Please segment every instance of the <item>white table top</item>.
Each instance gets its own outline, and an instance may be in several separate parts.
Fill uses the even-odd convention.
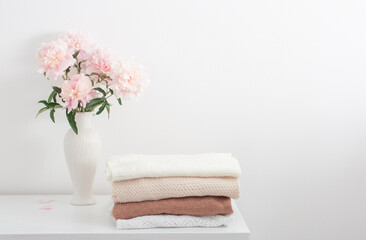
[[[233,240],[237,239],[244,240],[249,239],[249,230],[234,201],[233,200],[234,220],[228,227],[210,228],[164,228],[132,230],[116,230],[116,223],[111,213],[113,203],[111,197],[107,195],[102,195],[96,196],[97,204],[90,206],[74,206],[69,203],[71,196],[65,195],[35,196],[37,195],[0,195],[0,239],[22,239],[67,240],[72,239],[83,240],[81,239],[94,240],[100,239],[107,240],[119,239],[128,240],[130,239],[139,240],[147,239],[152,240],[156,239],[160,240],[169,239],[179,240],[188,239]],[[53,200],[45,203],[38,203],[49,200]]]

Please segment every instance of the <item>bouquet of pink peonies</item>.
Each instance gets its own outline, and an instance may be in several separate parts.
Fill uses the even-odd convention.
[[[96,115],[101,114],[105,109],[110,115],[110,97],[114,96],[120,105],[122,105],[122,99],[132,99],[136,98],[143,92],[143,88],[148,84],[148,80],[144,71],[143,67],[132,58],[123,60],[111,53],[108,49],[102,48],[95,44],[86,34],[79,32],[71,32],[62,36],[57,40],[47,43],[43,43],[37,53],[40,63],[38,71],[53,82],[52,91],[47,100],[38,101],[45,106],[40,109],[37,115],[45,111],[50,110],[50,119],[55,122],[54,114],[56,109],[65,109],[68,122],[73,130],[77,135],[78,131],[74,115],[78,112],[92,112],[98,109]]]

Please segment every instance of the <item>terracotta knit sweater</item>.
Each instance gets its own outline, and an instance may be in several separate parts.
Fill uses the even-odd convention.
[[[225,215],[232,214],[233,212],[231,204],[231,199],[227,197],[217,196],[205,196],[203,197],[194,197],[174,198],[152,201],[137,202],[125,203],[115,203],[112,213],[115,219],[128,219],[141,216],[150,215],[166,214],[179,215],[205,216],[214,215]]]

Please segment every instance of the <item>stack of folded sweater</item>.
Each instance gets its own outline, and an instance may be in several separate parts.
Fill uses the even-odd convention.
[[[131,155],[113,156],[107,164],[106,171],[107,176],[112,182],[112,197],[114,201],[114,205],[112,213],[117,222],[117,229],[130,229],[164,227],[216,227],[229,224],[232,219],[232,213],[231,198],[238,198],[240,194],[239,180],[238,178],[241,172],[240,167],[236,159],[229,154],[217,153],[185,155]]]

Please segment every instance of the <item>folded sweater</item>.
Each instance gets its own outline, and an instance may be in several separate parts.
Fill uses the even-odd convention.
[[[217,215],[197,217],[198,216],[180,215],[148,215],[134,218],[126,220],[120,219],[117,220],[117,229],[136,229],[159,228],[164,228],[201,227],[216,227],[228,225],[233,221],[233,215]]]
[[[177,215],[207,216],[212,215],[228,215],[233,213],[231,202],[231,198],[225,197],[206,196],[204,197],[196,197],[174,198],[152,201],[137,202],[125,203],[115,203],[112,212],[112,214],[116,220],[119,219],[129,219],[141,216],[150,215],[166,214]]]
[[[115,203],[138,202],[152,200],[157,200],[169,198],[175,198],[193,196],[224,196],[236,199],[239,198],[240,192],[240,188],[238,178],[230,177],[165,177],[161,178],[142,178],[119,181],[112,182],[112,197]]]
[[[124,155],[111,157],[106,166],[106,174],[109,180],[115,181],[139,178],[148,177],[171,177],[182,176],[205,177],[220,177],[224,176],[239,177],[241,170],[238,162],[231,154],[219,153],[205,153],[207,154],[184,155]]]

